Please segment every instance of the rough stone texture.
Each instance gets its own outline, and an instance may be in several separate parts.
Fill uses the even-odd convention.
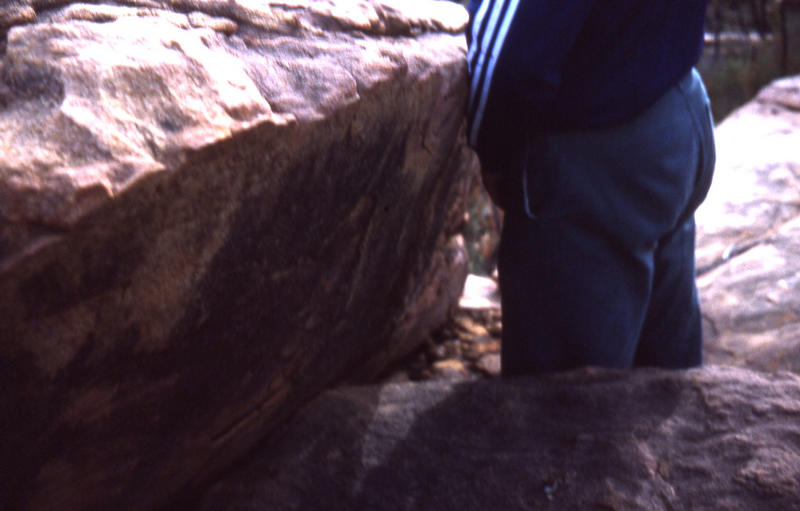
[[[496,381],[405,383],[377,387],[343,388],[325,393],[300,414],[274,442],[259,449],[245,465],[209,489],[196,504],[197,511],[234,510],[238,511],[327,509],[340,510],[482,511],[487,509],[632,510],[800,510],[800,377],[789,372],[762,374],[739,368],[710,367],[686,372],[643,370],[628,372],[585,370],[554,377]]]
[[[17,510],[150,509],[199,484],[238,457],[291,412],[334,381],[369,377],[422,341],[456,303],[466,274],[466,259],[458,234],[475,161],[464,145],[462,112],[465,100],[464,9],[450,2],[372,1],[135,0],[77,3],[66,0],[21,0],[0,6],[0,449],[0,508]]]
[[[707,359],[715,363],[728,363],[766,370],[786,369],[800,372],[800,142],[800,76],[779,80],[764,89],[755,100],[737,111],[719,125],[716,131],[718,160],[716,175],[708,199],[697,213],[699,286],[707,326]]]

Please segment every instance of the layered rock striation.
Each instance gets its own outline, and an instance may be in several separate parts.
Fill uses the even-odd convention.
[[[313,396],[335,381],[370,377],[423,340],[423,334],[442,322],[460,294],[468,264],[458,234],[463,216],[463,198],[474,174],[474,159],[464,144],[462,112],[467,86],[462,30],[467,14],[452,2],[364,1],[134,0],[109,1],[21,0],[0,6],[0,401],[3,505],[16,510],[153,509],[217,473]]]

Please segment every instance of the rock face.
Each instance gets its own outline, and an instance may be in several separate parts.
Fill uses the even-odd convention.
[[[786,369],[800,372],[800,143],[800,75],[776,81],[762,91],[754,101],[738,110],[716,129],[718,161],[716,175],[708,198],[697,213],[699,287],[705,317],[708,324],[707,357],[710,362],[735,364],[766,370]]]
[[[373,376],[391,360],[412,350],[457,301],[466,273],[466,260],[458,234],[475,161],[464,145],[462,110],[467,89],[463,36],[466,13],[454,3],[377,0],[252,2],[248,0],[132,0],[74,3],[67,0],[21,0],[0,6],[0,411],[0,492],[3,510],[153,509],[208,478],[248,449],[291,412],[333,382]]]
[[[325,393],[292,422],[284,435],[258,451],[246,465],[209,489],[197,502],[197,511],[225,509],[248,510],[360,509],[425,511],[506,509],[789,510],[800,510],[800,378],[791,373],[761,374],[738,368],[713,367],[685,372],[642,371],[624,372],[585,370],[555,377],[496,381],[405,383],[378,387],[344,388]]]

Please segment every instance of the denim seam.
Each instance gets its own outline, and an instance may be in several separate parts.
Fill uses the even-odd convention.
[[[678,84],[678,90],[684,101],[699,141],[698,144],[698,149],[700,153],[700,164],[703,168],[698,169],[695,178],[692,191],[687,199],[684,211],[680,216],[677,225],[682,225],[687,219],[687,212],[697,205],[694,205],[697,187],[703,175],[705,169],[708,149],[706,146],[706,141],[709,136],[708,130],[704,128],[695,110],[692,106],[692,102],[689,96],[689,92],[684,84],[682,79]],[[708,115],[709,106],[706,99],[705,110],[706,115]],[[694,75],[695,71],[690,72]]]
[[[695,112],[693,108],[689,97],[689,93],[686,89],[683,83],[682,79],[678,84],[678,88],[681,96],[685,103],[690,116],[697,135],[703,138],[705,130],[703,130]]]

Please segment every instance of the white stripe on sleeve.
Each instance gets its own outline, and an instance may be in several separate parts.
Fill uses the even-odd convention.
[[[502,22],[498,33],[491,45],[491,55],[488,64],[487,73],[481,89],[480,101],[473,120],[470,139],[470,143],[473,147],[477,144],[478,135],[483,117],[496,63],[505,41],[509,29],[517,10],[520,0],[512,0],[507,9],[503,14]],[[479,64],[474,72],[474,77],[479,77],[482,70],[480,68],[483,63],[484,58],[480,58]],[[495,7],[495,11],[502,10],[501,3]],[[478,83],[473,80],[473,86],[477,87]],[[472,96],[469,101],[475,101]]]
[[[473,38],[473,46],[481,45],[473,50],[471,47],[472,59],[477,52],[477,61],[473,71],[469,104],[473,106],[475,99],[475,95],[480,87],[480,78],[483,73],[484,65],[486,60],[487,54],[491,52],[492,48],[495,43],[495,34],[498,23],[504,13],[504,6],[507,0],[484,0],[481,6],[481,10],[486,6],[493,4],[489,20],[484,30],[478,32],[481,38]],[[482,24],[483,18],[479,20],[475,19]]]
[[[471,65],[475,52],[477,51],[479,38],[479,31],[492,0],[483,0],[481,3],[479,8],[476,13],[475,18],[472,23],[472,35],[471,42],[467,58],[468,61]]]

